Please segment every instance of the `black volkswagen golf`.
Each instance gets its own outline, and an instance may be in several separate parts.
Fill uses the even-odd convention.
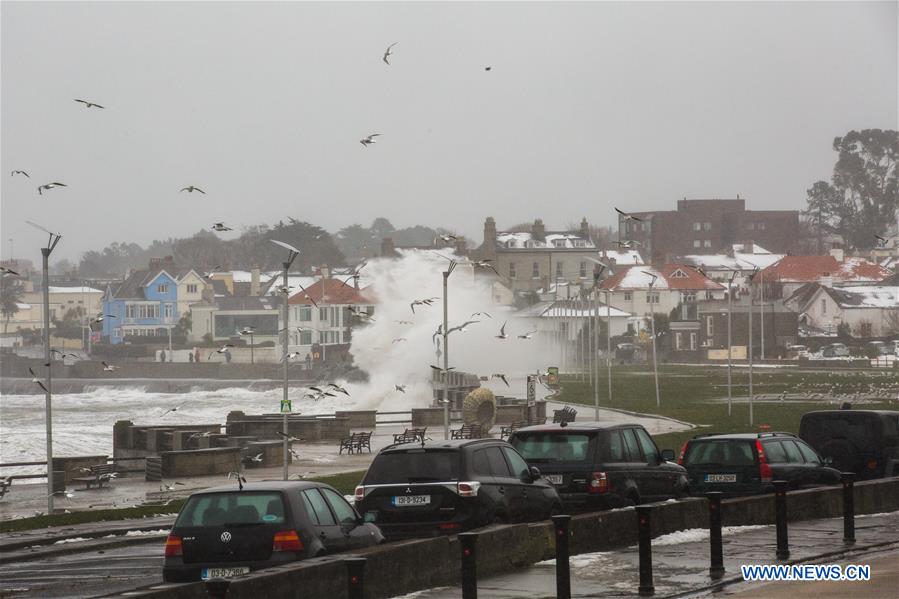
[[[374,459],[360,485],[355,490],[356,507],[367,522],[375,522],[389,539],[454,533],[490,524],[541,520],[561,511],[561,502],[555,489],[540,476],[539,470],[530,467],[512,446],[498,439],[458,440],[395,445],[384,448]]]
[[[181,582],[220,577],[228,578],[264,568],[319,555],[369,546],[383,542],[384,537],[375,525],[363,522],[353,507],[333,488],[325,484],[313,482],[260,482],[245,484],[241,490],[233,486],[211,488],[192,494],[185,503],[166,542],[163,577],[166,582]]]

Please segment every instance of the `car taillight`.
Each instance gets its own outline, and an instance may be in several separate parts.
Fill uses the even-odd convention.
[[[770,466],[767,462],[767,459],[761,443],[758,439],[756,445],[759,463],[759,471],[761,482],[771,482],[773,479],[772,472]]]
[[[169,534],[166,540],[165,544],[164,557],[171,557],[180,556],[183,554],[182,541],[181,537],[173,534]]]
[[[302,551],[304,547],[296,531],[294,530],[276,532],[273,538],[272,552],[287,551]]]
[[[608,492],[610,489],[609,481],[606,472],[593,472],[588,487],[588,493],[593,494],[600,494]]]
[[[457,483],[457,492],[459,496],[464,497],[473,497],[477,496],[479,488],[481,485],[481,483],[477,481],[472,481],[468,482],[461,482]]]
[[[356,486],[355,489],[354,496],[355,502],[359,502],[363,500],[365,496],[365,486]]]
[[[870,458],[867,462],[867,466],[868,470],[873,471],[877,469],[877,460],[874,458]]]
[[[689,439],[688,441],[685,441],[680,451],[679,458],[678,456],[677,463],[679,465],[683,465],[683,463],[687,447],[689,443]]]
[[[457,522],[448,522],[446,523],[442,523],[438,524],[438,529],[443,530],[457,530],[461,529],[461,524]]]

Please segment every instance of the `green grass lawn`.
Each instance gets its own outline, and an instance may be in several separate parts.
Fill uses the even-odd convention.
[[[96,522],[143,518],[167,514],[174,514],[179,511],[186,499],[178,499],[166,505],[145,505],[129,508],[82,511],[75,511],[65,514],[44,515],[0,522],[0,533],[4,533],[50,527]],[[343,495],[352,495],[357,484],[361,481],[364,471],[355,471],[310,479],[331,485]]]
[[[660,407],[656,407],[654,379],[651,368],[615,367],[612,372],[612,403],[608,399],[606,371],[602,371],[598,383],[600,406],[661,415],[699,425],[703,429],[655,436],[659,445],[677,451],[685,440],[702,432],[747,432],[758,429],[759,425],[768,425],[772,431],[798,432],[800,416],[810,410],[836,408],[826,399],[791,399],[783,402],[755,401],[753,407],[754,428],[749,426],[749,405],[744,399],[748,394],[748,372],[744,369],[735,370],[733,376],[733,396],[741,399],[732,403],[732,413],[728,415],[727,402],[718,400],[727,397],[727,369],[698,366],[666,366],[659,369]],[[894,371],[874,372],[819,372],[772,370],[756,370],[753,376],[754,396],[779,394],[785,391],[789,394],[823,394],[826,398],[836,394],[850,394],[897,386],[897,376]],[[555,400],[594,406],[594,390],[588,383],[566,375],[562,380],[561,390]],[[859,405],[866,409],[897,409],[884,401]],[[592,412],[588,407],[578,412]]]

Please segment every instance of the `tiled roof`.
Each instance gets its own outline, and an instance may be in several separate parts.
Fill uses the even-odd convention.
[[[648,273],[654,274],[657,278],[652,288],[656,290],[670,289],[681,290],[723,290],[724,286],[704,276],[695,270],[683,264],[666,264],[658,269],[641,265],[628,266],[617,271],[614,275],[603,281],[600,288],[611,290],[649,290],[652,278]]]
[[[878,282],[888,277],[892,273],[878,265],[861,258],[846,258],[842,263],[837,261],[833,256],[787,256],[762,271],[760,275],[766,281],[797,282],[812,282],[819,281],[824,277],[832,277],[834,281],[844,281]]]
[[[314,301],[318,305],[356,305],[361,304],[366,305],[374,303],[372,299],[349,283],[344,283],[342,279],[328,278],[316,282],[302,291],[292,294],[289,300],[289,304],[311,305]]]
[[[858,286],[857,287],[835,288],[823,288],[841,308],[899,308],[899,286]]]

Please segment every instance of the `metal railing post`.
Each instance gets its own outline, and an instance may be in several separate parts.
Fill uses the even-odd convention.
[[[716,579],[722,577],[725,571],[723,560],[722,524],[721,511],[721,492],[716,491],[706,493],[708,500],[710,537],[710,567],[709,572],[711,577]]]
[[[570,565],[569,561],[570,553],[569,545],[571,516],[567,515],[553,515],[552,520],[554,525],[555,535],[557,599],[570,599],[571,595],[570,574]]]
[[[638,526],[639,552],[639,581],[638,594],[641,596],[650,596],[654,595],[654,590],[652,568],[651,531],[651,508],[648,506],[637,506],[636,510]]]
[[[786,508],[786,495],[788,483],[785,481],[774,481],[775,493],[776,544],[776,557],[780,560],[785,560],[790,557],[790,553],[788,545],[787,517]]]

